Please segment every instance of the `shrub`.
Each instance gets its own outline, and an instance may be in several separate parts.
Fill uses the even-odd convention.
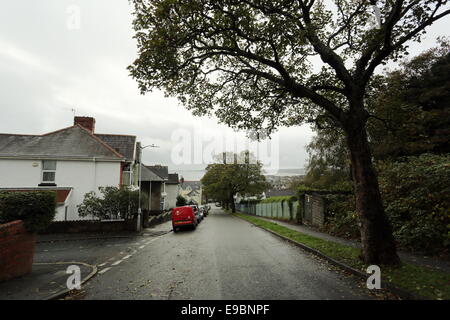
[[[0,191],[0,224],[18,220],[22,220],[27,231],[34,233],[45,230],[55,217],[56,209],[56,193],[52,191],[21,192],[5,191]]]
[[[103,197],[99,197],[95,192],[86,193],[82,204],[78,205],[78,212],[80,216],[84,217],[88,216],[95,217],[102,219],[121,218],[127,220],[133,219],[137,215],[139,199],[139,191],[133,191],[128,187],[123,186],[119,188],[117,187],[98,187]],[[145,201],[142,197],[141,201]]]
[[[298,199],[294,196],[275,196],[277,197],[272,197],[261,200],[260,203],[266,203],[283,202],[285,201],[290,202],[295,201]]]
[[[387,161],[378,163],[380,187],[387,214],[393,227],[395,237],[401,246],[431,252],[444,248],[450,249],[450,236],[449,232],[450,222],[450,155],[441,155],[423,154],[419,156],[402,158],[400,161],[392,162]]]
[[[450,248],[450,155],[440,155],[424,154],[422,155],[402,158],[396,161],[379,161],[376,165],[379,177],[380,190],[385,210],[393,229],[394,236],[400,247],[432,253]],[[355,210],[355,202],[353,194],[348,196],[327,196],[327,223],[324,229],[333,234],[353,238],[358,237],[358,220]]]
[[[360,231],[358,225],[358,218],[355,209],[355,202],[354,195],[326,195],[326,213],[325,211],[326,222],[324,228],[328,233],[338,236],[353,239],[360,239]]]

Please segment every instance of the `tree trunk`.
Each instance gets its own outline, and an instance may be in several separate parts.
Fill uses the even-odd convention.
[[[398,265],[400,260],[397,254],[395,240],[392,234],[392,229],[383,208],[378,181],[372,162],[372,158],[368,142],[367,134],[364,125],[356,125],[346,129],[347,137],[347,141],[350,153],[352,175],[355,188],[356,202],[356,208],[361,224],[360,228],[363,251],[363,259],[366,264],[371,264]]]
[[[232,213],[235,213],[236,212],[236,208],[234,200],[233,196],[232,198],[231,196],[230,205]]]

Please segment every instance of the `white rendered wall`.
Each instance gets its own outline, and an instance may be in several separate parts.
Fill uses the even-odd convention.
[[[165,186],[165,190],[167,194],[165,200],[165,209],[167,210],[171,208],[175,208],[176,206],[176,199],[179,193],[178,192],[179,188],[178,185],[170,184],[166,184]]]
[[[69,187],[73,188],[72,193],[66,204],[68,208],[67,220],[76,220],[83,219],[78,216],[77,206],[83,201],[85,193],[92,191],[98,192],[98,187],[103,186],[119,186],[120,182],[120,162],[77,161],[61,161],[57,161],[55,182],[58,187]],[[41,161],[25,160],[12,160],[0,159],[0,187],[5,188],[25,188],[29,187],[36,188],[41,182]],[[64,219],[65,213],[64,206],[57,207],[57,220]]]

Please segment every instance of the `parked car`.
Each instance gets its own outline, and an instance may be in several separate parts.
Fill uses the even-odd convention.
[[[198,223],[199,223],[203,220],[203,216],[200,211],[197,205],[190,205],[190,207],[192,207],[194,212],[197,217]]]
[[[209,212],[208,206],[202,206],[200,209],[203,214],[205,217],[208,216]]]
[[[190,227],[194,229],[196,228],[198,224],[198,220],[197,216],[194,211],[194,209],[190,206],[185,206],[183,207],[179,207],[172,209],[172,221],[173,231],[176,232],[180,229],[183,228]]]
[[[207,214],[203,206],[199,208],[201,213],[202,213],[204,218],[205,216],[206,218]]]

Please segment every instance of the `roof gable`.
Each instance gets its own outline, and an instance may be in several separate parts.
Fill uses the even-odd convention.
[[[141,181],[149,181],[153,182],[157,181],[162,182],[163,180],[162,178],[157,175],[151,170],[146,166],[144,165],[142,166],[141,167],[142,170],[141,175]]]
[[[168,166],[154,165],[156,166],[145,166],[153,172],[160,177],[165,180],[167,180],[169,176],[168,171]]]
[[[136,136],[126,135],[101,134],[100,134],[94,134],[94,135],[113,148],[117,152],[121,154],[129,161],[134,161],[136,152]]]

